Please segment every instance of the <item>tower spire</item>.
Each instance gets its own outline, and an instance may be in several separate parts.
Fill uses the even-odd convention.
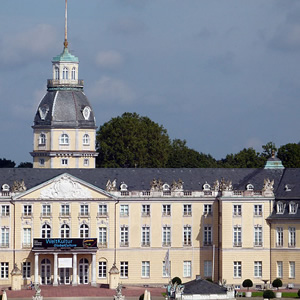
[[[68,47],[67,34],[67,0],[65,0],[65,37],[64,44],[64,48],[67,48]]]

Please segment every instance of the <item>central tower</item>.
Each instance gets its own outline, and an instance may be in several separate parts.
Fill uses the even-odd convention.
[[[31,154],[33,157],[33,168],[95,168],[95,159],[97,155],[95,146],[96,136],[96,127],[94,114],[90,104],[83,91],[83,80],[78,79],[78,74],[79,62],[78,58],[70,53],[68,49],[67,30],[67,0],[65,0],[65,33],[64,48],[61,54],[54,57],[52,61],[52,79],[47,80],[47,92],[39,104],[34,120],[33,130],[34,134],[33,151]]]

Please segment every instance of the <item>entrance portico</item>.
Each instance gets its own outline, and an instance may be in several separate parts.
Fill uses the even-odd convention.
[[[34,283],[47,284],[53,284],[53,286],[57,286],[59,284],[71,284],[75,286],[79,284],[86,284],[90,283],[92,286],[96,286],[96,263],[97,239],[92,238],[90,239],[34,239],[33,247],[32,250],[35,256],[34,273]],[[51,266],[53,266],[53,271],[51,271]]]

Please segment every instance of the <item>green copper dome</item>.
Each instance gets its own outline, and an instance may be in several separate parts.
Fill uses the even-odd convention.
[[[78,57],[77,57],[73,55],[69,52],[68,48],[65,47],[63,51],[60,55],[58,55],[53,58],[53,62],[71,62],[78,63],[79,61]]]

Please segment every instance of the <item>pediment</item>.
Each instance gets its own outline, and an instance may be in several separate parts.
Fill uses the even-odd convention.
[[[90,184],[71,175],[66,173],[65,173],[44,183],[32,188],[14,198],[17,199],[28,199],[51,200],[65,200],[88,199],[105,199],[114,198],[111,194],[101,189]]]

